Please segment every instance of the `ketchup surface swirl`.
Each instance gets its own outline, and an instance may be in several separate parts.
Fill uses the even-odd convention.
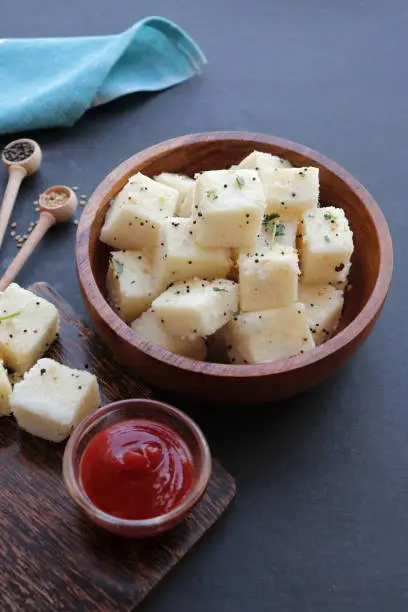
[[[144,419],[128,419],[111,425],[97,433],[90,441],[86,447],[81,460],[80,475],[84,489],[89,498],[98,508],[111,515],[127,519],[148,519],[167,513],[182,502],[190,491],[194,482],[195,472],[192,455],[185,441],[173,430],[164,424]]]

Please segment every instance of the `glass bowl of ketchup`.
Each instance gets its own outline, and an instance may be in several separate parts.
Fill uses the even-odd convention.
[[[63,459],[63,476],[70,495],[74,501],[94,524],[120,536],[138,538],[154,536],[170,529],[179,523],[204,494],[211,474],[211,456],[208,444],[201,430],[191,418],[177,408],[158,401],[138,399],[130,399],[112,403],[94,412],[80,423],[73,432],[66,446]]]

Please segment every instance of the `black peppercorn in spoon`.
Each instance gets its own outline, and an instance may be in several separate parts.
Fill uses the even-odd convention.
[[[0,211],[0,247],[1,247],[7,227],[21,183],[26,176],[34,173],[40,167],[42,156],[40,146],[32,139],[23,139],[15,140],[5,147],[2,153],[2,160],[8,169],[9,173],[9,178]]]

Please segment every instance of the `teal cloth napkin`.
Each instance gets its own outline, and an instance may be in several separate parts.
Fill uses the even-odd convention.
[[[59,126],[72,126],[88,108],[108,102],[125,94],[161,90],[182,82],[200,72],[206,60],[197,44],[175,23],[161,17],[149,17],[137,23],[121,34],[91,37],[28,39],[0,39],[0,133],[4,133]]]

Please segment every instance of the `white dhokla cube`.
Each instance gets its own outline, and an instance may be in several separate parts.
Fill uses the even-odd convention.
[[[56,442],[61,441],[68,437],[75,426],[84,418],[100,406],[100,400],[98,386],[96,377],[88,372],[72,369],[50,359],[40,359],[34,367],[25,375],[23,380],[14,386],[10,399],[10,407],[20,427],[32,434]]]
[[[190,279],[196,277],[209,279],[226,277],[232,266],[230,250],[225,248],[211,248],[202,246],[194,240],[192,219],[174,217],[167,220],[160,235],[160,245],[155,251],[153,262],[153,273],[162,291],[171,282]]]
[[[260,229],[265,206],[265,195],[257,172],[253,170],[242,169],[238,170],[219,170],[204,172],[197,177],[193,217],[193,222],[195,226],[195,239],[204,246],[223,247],[231,247],[250,246],[254,241]]]
[[[223,331],[227,347],[229,358],[232,363],[245,364],[251,364],[269,362],[288,357],[304,352],[315,346],[307,321],[304,305],[299,302],[286,307],[268,310],[239,314],[230,321]]]
[[[237,284],[232,281],[221,279],[210,282],[199,279],[195,279],[188,281],[183,281],[175,284],[153,301],[152,308],[164,331],[172,335],[183,337],[191,337],[198,336],[205,337],[213,333],[229,321],[238,308],[238,297]]]
[[[10,412],[9,401],[9,397],[11,393],[12,388],[9,380],[7,371],[2,362],[0,362],[0,417],[8,415]]]
[[[106,284],[111,304],[125,322],[129,323],[139,316],[143,312],[149,308],[154,298],[158,295],[152,275],[152,257],[150,251],[145,249],[138,251],[119,251],[110,253],[110,260],[106,280]]]
[[[302,281],[308,284],[344,282],[344,271],[349,263],[353,250],[353,236],[343,209],[332,207],[326,207],[303,213],[301,226],[301,259]]]
[[[142,338],[154,343],[163,348],[173,353],[186,357],[198,360],[204,360],[206,355],[206,344],[203,338],[199,337],[187,338],[183,338],[171,335],[165,332],[157,320],[156,314],[150,310],[143,314],[131,324],[132,329]]]
[[[286,306],[296,301],[298,296],[298,279],[299,271],[297,251],[293,248],[275,244],[272,248],[260,250],[249,255],[240,255],[238,259],[239,275],[239,290],[240,310],[247,311],[266,310]]]
[[[100,237],[101,241],[115,248],[127,250],[154,246],[158,244],[160,228],[164,220],[175,213],[179,195],[178,191],[138,173],[129,179],[128,183],[116,197],[106,215],[105,222],[102,228]]]
[[[193,195],[195,187],[195,181],[188,176],[174,173],[162,173],[154,178],[155,180],[161,183],[177,190],[179,195],[176,211],[175,210],[176,215],[183,217],[187,217],[191,216],[192,210]]]
[[[0,294],[0,356],[6,366],[19,373],[23,373],[27,370],[40,358],[55,339],[58,332],[59,324],[58,311],[54,305],[13,283]]]
[[[300,168],[294,168],[272,169],[260,170],[259,174],[264,187],[266,199],[266,213],[279,213],[282,219],[288,219],[299,218],[304,211],[316,208],[318,204],[319,194],[319,172],[318,168],[312,167],[304,167]]]
[[[331,336],[338,326],[343,306],[343,293],[330,285],[305,285],[300,282],[299,289],[299,301],[304,304],[309,327],[314,337],[315,344],[319,345]]]
[[[291,167],[291,163],[284,159],[274,155],[267,153],[256,151],[254,151],[247,156],[238,164],[238,168],[241,168],[259,170],[280,168]]]

